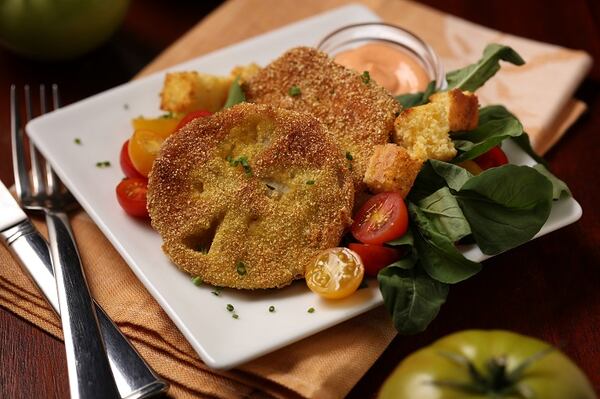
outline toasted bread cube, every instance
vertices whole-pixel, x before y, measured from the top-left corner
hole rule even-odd
[[[397,145],[389,143],[384,145],[378,145],[374,146],[374,152],[369,160],[366,172],[364,178],[364,182],[373,193],[388,192],[399,192],[404,199],[408,194],[425,160],[412,157],[404,148]]]
[[[167,111],[175,113],[185,113],[200,109],[215,112],[221,109],[227,98],[232,79],[231,77],[214,76],[194,71],[185,72],[167,73],[161,95],[161,109]]]
[[[433,159],[448,161],[455,157],[457,152],[449,136],[450,132],[470,130],[474,129],[478,123],[478,99],[473,93],[463,92],[457,89],[445,92],[437,93],[431,96],[428,104],[423,105],[403,110],[396,119],[393,137],[394,142],[406,148],[413,157],[427,159]]]
[[[235,78],[235,77],[239,77],[240,83],[241,84],[248,81],[260,71],[261,67],[255,63],[239,66],[234,67],[231,71],[231,76]]]

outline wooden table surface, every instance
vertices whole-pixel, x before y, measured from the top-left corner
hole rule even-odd
[[[567,182],[584,210],[583,218],[575,224],[485,262],[484,272],[453,289],[439,316],[425,333],[409,337],[398,337],[349,394],[350,399],[372,397],[384,379],[404,356],[448,333],[467,328],[503,328],[538,337],[559,346],[581,366],[600,393],[600,213],[598,205],[600,197],[600,67],[597,63],[576,94],[589,105],[589,110],[547,156],[554,173]],[[74,61],[52,64],[29,61],[0,48],[0,179],[9,186],[13,181],[10,163],[9,122],[9,83],[21,84],[58,83],[65,103],[76,101],[129,80],[162,51],[217,6],[219,1],[165,0],[133,0],[123,26],[109,42],[93,52]],[[600,61],[600,3],[596,0],[572,0],[568,2],[525,1],[425,0],[427,4],[477,23],[517,35],[588,51],[596,61]],[[66,367],[62,343],[0,308],[0,398],[67,398],[68,394]]]

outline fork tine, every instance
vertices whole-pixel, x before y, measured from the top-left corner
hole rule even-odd
[[[18,108],[18,98],[15,85],[11,85],[10,93],[11,129],[11,142],[12,150],[13,170],[15,182],[15,187],[17,195],[22,199],[30,196],[31,194],[29,178],[27,171],[25,159],[25,152],[23,138],[24,133],[21,124],[21,120]]]
[[[60,187],[61,183],[59,179],[52,168],[47,160],[45,162],[46,177],[47,185],[47,191],[49,195],[60,192]],[[40,106],[41,114],[45,114],[47,111],[47,105],[46,90],[45,85],[41,84],[40,87]],[[53,85],[53,92],[55,87],[57,85]]]
[[[45,191],[45,185],[43,173],[41,166],[39,155],[32,141],[30,139],[29,141],[31,168],[32,196],[37,196],[41,192]],[[30,89],[29,85],[25,85],[24,89],[25,97],[26,118],[26,122],[29,122],[32,118],[32,105]]]

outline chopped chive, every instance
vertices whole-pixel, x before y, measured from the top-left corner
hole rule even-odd
[[[215,290],[211,291],[212,294],[216,296],[220,296],[220,295],[222,288],[220,287],[215,287]]]
[[[80,145],[82,144],[82,142],[80,138],[75,138],[74,141],[75,144]]]
[[[231,304],[227,304],[226,307],[229,312],[233,312],[234,308],[235,307]]]
[[[312,307],[311,307],[306,311],[309,313],[314,313],[315,311],[316,310]]]
[[[174,116],[175,115],[171,112],[167,112],[169,113],[164,114],[159,117],[159,119],[172,119]]]
[[[271,313],[275,312],[275,307],[271,305],[271,307],[270,305],[268,309]]]
[[[370,75],[368,71],[364,71],[361,76],[363,83],[367,84],[369,83],[371,79]]]
[[[96,163],[96,167],[101,168],[106,168],[110,166],[111,165],[109,161],[100,161]]]
[[[247,271],[246,268],[246,266],[243,261],[239,261],[236,266],[236,270],[239,275],[242,276],[246,275]]]
[[[347,151],[345,156],[347,157],[345,158],[351,161],[353,161],[354,158],[353,158],[352,154],[348,151]]]
[[[202,278],[198,276],[193,276],[191,280],[194,285],[199,286],[203,283]]]
[[[313,185],[315,184],[315,180],[307,180],[306,183],[308,185]]]
[[[239,318],[238,314],[234,313],[232,314],[232,318],[237,319]]]
[[[288,92],[289,95],[293,97],[299,96],[301,93],[301,91],[299,87],[294,85],[295,86],[291,86]]]
[[[229,156],[225,159],[229,162],[230,166],[236,167],[236,166],[240,165],[243,167],[244,171],[247,176],[252,176],[252,171],[250,165],[246,156],[241,156],[235,159],[234,159],[230,156]]]

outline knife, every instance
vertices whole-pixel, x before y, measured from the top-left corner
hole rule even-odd
[[[41,291],[56,313],[60,315],[56,288],[48,243],[33,225],[5,186],[0,181],[0,236],[9,250]],[[121,398],[131,399],[146,398],[164,392],[168,389],[168,384],[163,380],[150,368],[122,334],[98,304],[95,303],[97,316],[110,364]]]

